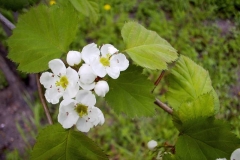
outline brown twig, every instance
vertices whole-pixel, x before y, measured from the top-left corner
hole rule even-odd
[[[157,80],[156,80],[154,84],[155,86],[152,91],[152,93],[153,93],[155,89],[160,82],[163,77],[163,76],[165,72],[164,70],[163,70]]]
[[[11,30],[13,30],[15,27],[15,25],[13,24],[6,18],[0,13],[0,21]]]
[[[54,124],[53,123],[48,107],[46,101],[44,97],[43,91],[39,80],[40,78],[40,74],[36,74],[36,78],[38,90],[39,96],[43,107],[47,118],[48,119],[48,123],[50,124]]]
[[[172,115],[173,114],[173,110],[168,106],[162,102],[160,100],[156,98],[154,102],[154,103],[160,107],[161,108],[168,113]]]

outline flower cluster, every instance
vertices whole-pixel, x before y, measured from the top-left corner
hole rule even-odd
[[[92,43],[85,46],[82,50],[82,52],[74,51],[70,51],[68,52],[66,61],[69,66],[67,68],[61,59],[54,59],[49,62],[49,67],[52,72],[45,72],[41,75],[40,79],[40,83],[46,88],[45,95],[46,100],[50,103],[55,104],[59,103],[60,99],[63,98],[60,104],[58,117],[58,121],[65,129],[70,128],[74,125],[76,125],[77,129],[83,132],[87,132],[93,127],[99,124],[102,125],[105,120],[103,114],[99,108],[95,107],[96,100],[95,95],[103,97],[106,95],[109,90],[109,86],[107,82],[103,79],[107,75],[113,79],[117,79],[122,71],[126,70],[129,66],[129,62],[124,54],[118,52],[118,51],[113,45],[109,44],[105,44],[99,49],[95,43]]]

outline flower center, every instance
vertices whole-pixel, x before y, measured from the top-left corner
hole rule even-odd
[[[87,108],[88,110],[88,107],[82,104],[77,104],[75,110],[78,114],[81,118],[82,117],[86,115],[88,115]]]
[[[68,81],[67,77],[66,76],[62,76],[59,81],[56,82],[56,86],[60,86],[65,89],[66,89],[69,82]]]
[[[110,54],[107,54],[106,57],[102,57],[101,56],[100,61],[103,65],[104,66],[110,66],[110,60],[109,62]]]

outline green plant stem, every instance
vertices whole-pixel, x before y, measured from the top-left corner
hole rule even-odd
[[[7,25],[5,26],[7,27],[11,30],[13,30],[15,27],[15,25],[11,23],[11,22],[0,13],[0,20],[3,24]]]
[[[39,80],[40,78],[40,74],[38,74],[40,73],[36,74],[36,78],[38,90],[39,96],[43,107],[47,118],[48,119],[48,123],[50,124],[54,124],[53,123],[48,107],[46,101],[44,97],[42,88]]]
[[[154,102],[154,103],[168,113],[172,115],[173,113],[173,112],[172,108],[171,108],[162,102],[158,99],[156,98]]]

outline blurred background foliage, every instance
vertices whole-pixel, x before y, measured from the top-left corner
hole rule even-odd
[[[179,53],[190,57],[194,61],[208,70],[214,87],[219,97],[221,108],[218,117],[223,118],[229,121],[233,124],[233,130],[239,137],[240,123],[239,124],[240,117],[239,113],[240,107],[240,66],[240,0],[159,0],[102,0],[97,2],[100,8],[99,19],[96,24],[92,23],[88,18],[80,17],[81,21],[78,34],[70,49],[80,50],[85,45],[89,43],[94,42],[99,45],[110,43],[117,47],[120,51],[124,50],[124,46],[121,35],[121,29],[125,22],[130,20],[138,22],[142,24],[148,29],[156,31],[159,35],[166,39]],[[111,160],[124,159],[130,160],[139,159],[153,159],[157,154],[148,150],[146,145],[148,141],[152,139],[157,140],[161,146],[166,142],[173,145],[176,141],[177,131],[172,124],[171,117],[161,109],[156,108],[156,116],[149,118],[144,118],[132,119],[122,115],[118,116],[107,106],[103,100],[99,100],[98,106],[102,109],[106,119],[105,124],[92,129],[87,135],[99,144],[99,145],[109,156]],[[37,125],[38,130],[46,124],[41,123],[45,116],[38,102],[32,108],[36,108],[30,123]],[[164,94],[167,89],[166,84],[163,80],[154,92],[164,101]],[[149,75],[150,79],[154,82],[160,74],[160,72],[146,70],[145,73]],[[15,159],[21,159],[17,150],[7,153],[7,157],[15,157]],[[0,27],[0,39],[5,45],[6,35],[4,31]],[[15,21],[8,10],[0,9],[11,21]],[[51,106],[52,112],[56,121],[58,110],[54,109],[58,106]],[[34,133],[23,134],[23,137],[36,135],[36,128]],[[0,86],[6,85],[3,79]],[[23,13],[27,9],[22,9],[19,13]],[[25,154],[23,159],[27,159],[28,155]],[[32,150],[28,145],[27,150]],[[25,131],[18,130],[20,133]]]

